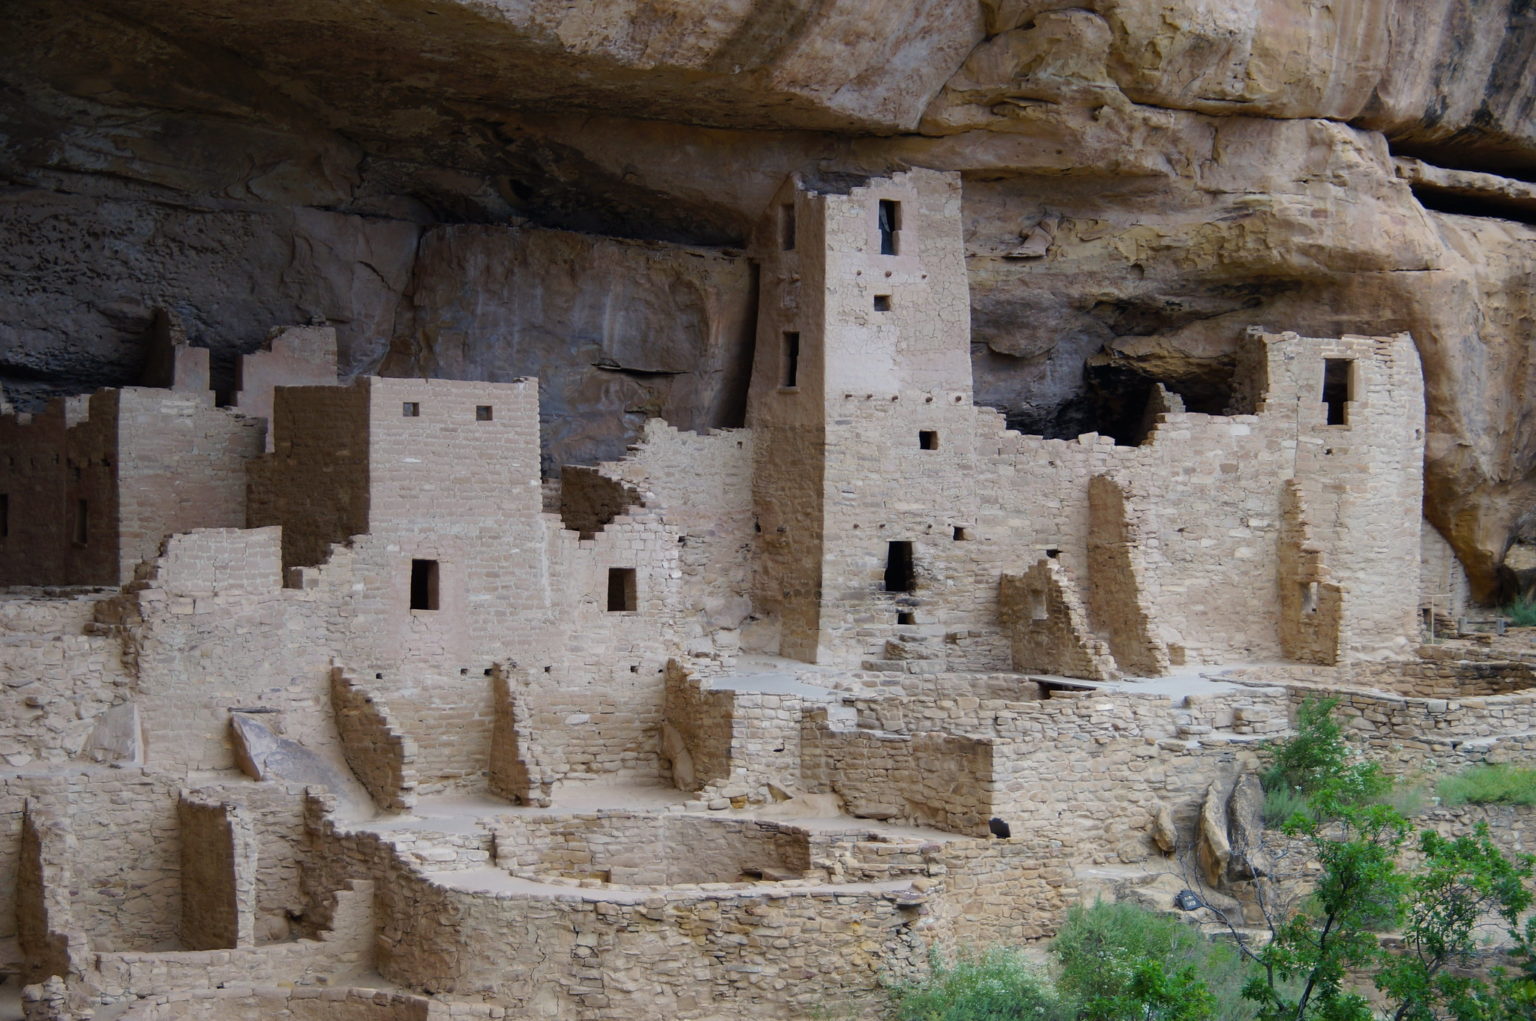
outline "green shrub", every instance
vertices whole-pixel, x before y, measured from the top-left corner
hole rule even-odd
[[[1202,1019],[1245,1021],[1254,1015],[1253,1005],[1243,1000],[1241,992],[1250,970],[1232,946],[1207,942],[1196,929],[1178,919],[1130,904],[1097,902],[1090,907],[1074,907],[1049,949],[1059,966],[1058,992],[1078,1021],[1196,1021]]]
[[[981,955],[966,955],[951,964],[936,957],[927,980],[895,985],[890,989],[895,1001],[895,1017],[901,1021],[1066,1021],[1067,1016],[1046,981],[1014,950],[994,946]]]
[[[1500,612],[1507,617],[1512,625],[1518,627],[1531,627],[1536,626],[1536,598],[1528,595],[1522,595],[1502,608]]]
[[[1443,804],[1449,805],[1476,804],[1505,804],[1528,805],[1536,804],[1536,769],[1516,767],[1505,764],[1488,764],[1469,767],[1459,773],[1443,778],[1438,785],[1438,792]]]
[[[1266,785],[1264,797],[1263,817],[1266,827],[1277,828],[1299,813],[1309,818],[1313,816],[1309,796],[1293,788],[1282,786],[1270,788]]]
[[[1276,798],[1287,798],[1286,804],[1293,804],[1296,797],[1304,798],[1312,815],[1334,815],[1340,806],[1365,803],[1378,799],[1390,791],[1392,784],[1376,764],[1358,759],[1344,739],[1342,729],[1331,717],[1338,698],[1319,699],[1308,697],[1298,709],[1295,735],[1272,750],[1272,762],[1260,776],[1268,800],[1269,792],[1289,792]]]

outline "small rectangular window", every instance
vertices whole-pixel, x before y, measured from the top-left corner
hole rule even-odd
[[[921,430],[919,433],[919,446],[921,450],[937,450],[939,446],[939,439],[937,431],[929,430]]]
[[[878,223],[880,238],[880,254],[885,255],[898,255],[898,235],[900,228],[900,203],[892,200],[880,200],[878,206]]]
[[[611,612],[634,612],[637,608],[636,570],[632,568],[610,568],[608,574],[607,609]]]
[[[897,613],[897,625],[912,625],[916,623],[914,613],[902,611]]]
[[[1352,388],[1352,359],[1325,358],[1324,363],[1324,374],[1322,399],[1326,407],[1326,425],[1348,425],[1347,403],[1353,399]]]
[[[9,536],[9,501],[8,494],[0,494],[0,540]]]
[[[800,333],[787,331],[783,335],[782,356],[781,386],[785,388],[793,388],[797,386],[798,376],[798,361],[800,354]]]
[[[784,203],[780,209],[780,238],[782,250],[791,252],[796,246],[796,228],[795,209],[793,203]]]
[[[970,537],[967,529],[961,526],[954,526],[952,535],[954,541],[968,541]]]
[[[434,611],[439,609],[439,564],[437,560],[413,559],[411,563],[410,598],[410,606],[411,610]]]
[[[87,543],[89,538],[89,512],[88,501],[82,498],[76,501],[74,525],[74,542],[83,545]]]
[[[476,405],[476,421],[493,421],[493,406],[487,405]]]
[[[876,311],[885,312],[891,310],[891,295],[875,295],[873,298],[873,309]]]
[[[417,402],[403,402],[402,407],[402,417],[414,418],[420,416],[420,404]]]
[[[913,553],[913,545],[911,541],[891,541],[888,545],[887,563],[884,578],[884,590],[894,592],[912,592],[915,588],[915,575]]]

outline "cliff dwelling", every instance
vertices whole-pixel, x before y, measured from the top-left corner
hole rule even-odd
[[[209,340],[231,326],[213,301],[159,299],[132,336],[134,372],[82,369],[69,387],[17,340],[0,366],[0,1019],[804,1019],[879,1016],[892,979],[923,974],[939,952],[1040,944],[1094,898],[1158,900],[1183,861],[1207,862],[1205,901],[1242,913],[1252,877],[1211,865],[1211,817],[1294,731],[1299,711],[1316,694],[1338,698],[1342,730],[1392,777],[1536,757],[1536,648],[1521,633],[1475,634],[1488,605],[1524,582],[1505,550],[1521,547],[1530,487],[1526,455],[1451,390],[1459,355],[1433,295],[1392,305],[1398,273],[1431,274],[1350,257],[1290,276],[1193,214],[1174,229],[1114,227],[1090,178],[1066,173],[1030,205],[1010,188],[1050,133],[1041,105],[1094,101],[1092,121],[1071,122],[1079,146],[1120,117],[1165,118],[1149,92],[1105,95],[1105,14],[1043,11],[1011,23],[1008,4],[966,8],[970,33],[943,43],[951,69],[902,129],[992,154],[963,167],[934,147],[877,156],[851,145],[719,172],[741,174],[740,195],[678,187],[675,204],[653,201],[665,160],[635,142],[635,168],[598,168],[596,151],[530,143],[545,127],[531,108],[481,117],[474,145],[519,153],[502,187],[376,140],[403,128],[349,94],[354,55],[320,78],[357,139],[315,152],[315,171],[343,175],[346,147],[380,145],[349,186],[359,206],[339,210],[307,192],[306,268],[348,293],[354,313],[330,319],[297,301],[251,299],[245,320],[280,309],[261,344]],[[1532,185],[1490,170],[1443,168],[1451,143],[1325,111],[1269,121],[1318,175],[1377,172],[1358,192],[1413,205],[1376,222],[1418,260],[1419,194],[1478,195],[1501,215],[1528,207]],[[873,136],[887,114],[848,82],[839,98],[712,64],[697,72],[698,138],[778,132],[748,109],[758,87],[804,111],[803,130]],[[486,52],[465,6],[386,5],[390,17],[442,18],[448,60],[489,95],[540,95],[544,56],[515,48],[504,64]],[[622,147],[632,121],[675,100],[640,77],[629,97],[616,76],[580,85],[584,109],[601,99]],[[1455,228],[1536,264],[1530,219],[1445,212]],[[402,122],[471,101],[425,71],[387,92]],[[1238,116],[1195,111],[1224,135],[1174,175],[1237,173],[1221,161],[1246,144]],[[1244,263],[1243,281],[1183,294],[1172,262]],[[88,22],[39,1],[22,11],[27,29],[61,46]],[[1466,269],[1531,340],[1530,294]],[[1319,202],[1286,231],[1359,231],[1348,203]],[[166,38],[200,39],[211,16],[173,3]],[[1530,160],[1530,116],[1480,145]],[[1117,186],[1132,192],[1164,170],[1146,142]],[[553,44],[549,75],[585,82],[588,55]],[[248,191],[266,202],[312,185],[278,170]],[[304,22],[272,15],[275,35],[316,61]],[[602,276],[603,312],[580,323],[575,293]],[[83,216],[63,189],[37,233]],[[1514,851],[1531,851],[1529,809],[1499,836]],[[1146,293],[1109,293],[1085,251]],[[1084,63],[1049,68],[1048,28]],[[717,345],[704,353],[646,338],[669,330]],[[91,19],[139,18],[130,0],[92,6]],[[40,351],[62,350],[42,330],[5,326]],[[301,85],[270,97],[297,124]],[[230,193],[198,210],[221,217],[249,197]],[[187,89],[230,68],[190,67]],[[591,173],[604,181],[597,197],[573,198]],[[1466,374],[1500,377],[1498,353]]]

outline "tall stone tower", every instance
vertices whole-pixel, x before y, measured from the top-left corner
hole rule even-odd
[[[792,179],[781,188],[753,240],[760,277],[758,337],[747,421],[757,434],[754,501],[760,538],[760,566],[754,598],[759,613],[779,623],[779,653],[808,661],[855,664],[892,626],[924,624],[913,580],[923,569],[922,543],[964,536],[964,523],[973,519],[974,420],[969,343],[969,301],[960,224],[960,181],[956,174],[914,169],[885,178]]]

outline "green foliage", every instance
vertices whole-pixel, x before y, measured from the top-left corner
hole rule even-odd
[[[1438,786],[1438,792],[1443,804],[1452,806],[1466,804],[1505,804],[1528,805],[1536,804],[1536,769],[1516,767],[1504,764],[1487,764],[1474,766],[1441,780]]]
[[[1522,595],[1501,609],[1502,615],[1508,618],[1512,625],[1518,627],[1529,627],[1536,626],[1536,597],[1529,595]]]
[[[1523,855],[1511,861],[1494,845],[1485,824],[1480,824],[1473,835],[1449,839],[1427,829],[1419,836],[1424,865],[1409,878],[1410,907],[1403,933],[1404,953],[1384,956],[1374,984],[1396,1005],[1391,1021],[1437,1021],[1448,1017],[1463,1021],[1484,1021],[1501,1016],[1502,1005],[1515,999],[1518,990],[1512,985],[1499,989],[1501,975],[1494,975],[1494,987],[1455,969],[1473,964],[1476,952],[1475,932],[1484,914],[1492,914],[1503,922],[1506,933],[1517,942],[1523,937],[1517,919],[1533,902],[1526,884],[1532,874],[1532,858]]]
[[[1213,1019],[1244,1021],[1252,1015],[1252,1007],[1242,1001],[1241,990],[1249,969],[1232,946],[1207,942],[1194,928],[1176,918],[1130,904],[1098,902],[1090,907],[1074,907],[1049,949],[1059,966],[1058,988],[1063,1000],[1073,1003],[1075,1016],[1083,1021],[1158,1021]]]
[[[1367,1000],[1347,987],[1347,973],[1374,963],[1381,951],[1373,930],[1384,921],[1400,919],[1406,884],[1396,865],[1396,856],[1408,833],[1405,819],[1384,805],[1351,805],[1344,799],[1354,793],[1348,785],[1319,781],[1322,787],[1313,797],[1320,817],[1337,821],[1326,824],[1297,815],[1286,824],[1287,833],[1307,839],[1321,868],[1314,893],[1297,912],[1277,925],[1272,942],[1254,954],[1264,971],[1250,982],[1244,994],[1258,1005],[1258,1021],[1371,1021]]]
[[[1360,760],[1344,740],[1342,730],[1331,714],[1339,700],[1309,698],[1298,708],[1296,734],[1273,751],[1273,760],[1261,777],[1266,792],[1287,791],[1289,799],[1304,798],[1309,805],[1308,814],[1314,815],[1323,810],[1320,795],[1330,805],[1357,805],[1380,797],[1390,789],[1391,783],[1376,764]],[[1268,792],[1265,811],[1268,817]]]
[[[898,984],[891,989],[895,1001],[895,1017],[901,1021],[1064,1021],[1066,1016],[1049,986],[1016,951],[994,946],[982,954],[965,956],[951,963],[935,957],[927,981]]]
[[[1279,828],[1294,816],[1301,815],[1310,818],[1315,817],[1311,809],[1310,796],[1294,788],[1282,785],[1270,788],[1266,780],[1264,796],[1263,817],[1266,827]]]

